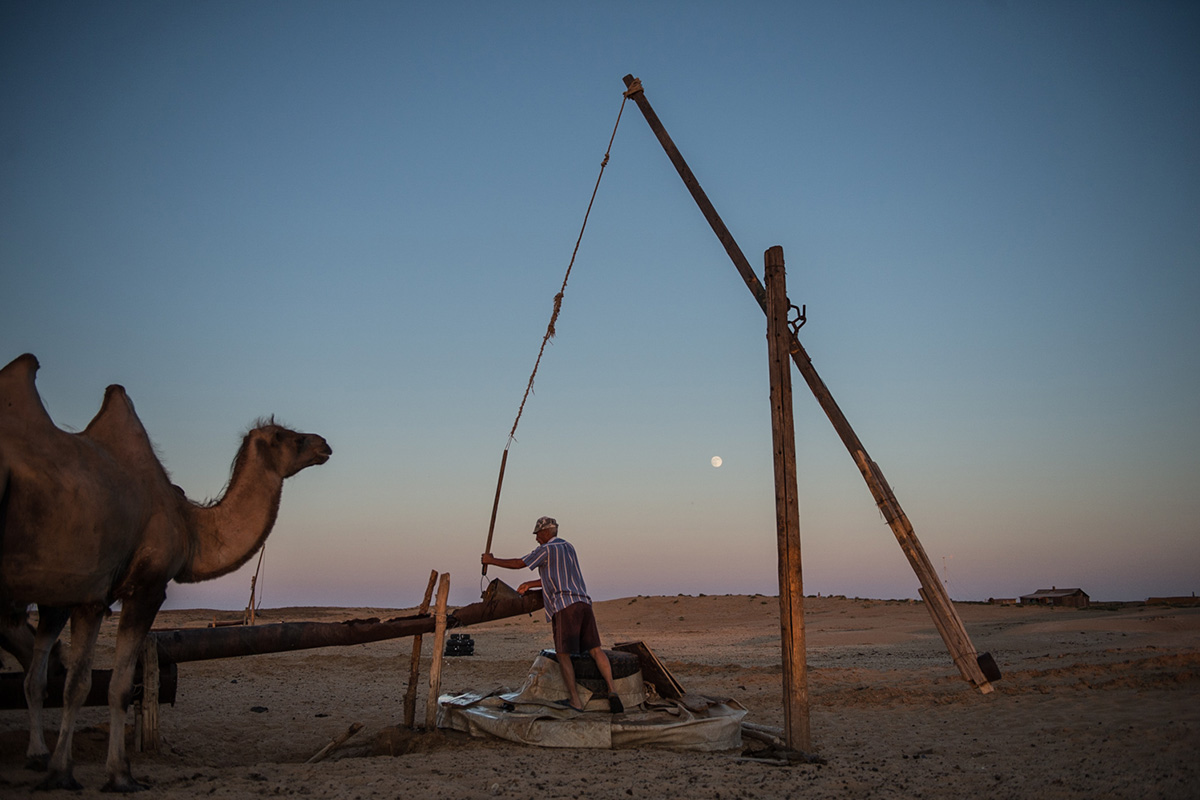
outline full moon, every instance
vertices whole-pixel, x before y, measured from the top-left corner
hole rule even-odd
[[[720,456],[712,456],[711,463],[714,468],[718,468],[722,465],[723,461]]]

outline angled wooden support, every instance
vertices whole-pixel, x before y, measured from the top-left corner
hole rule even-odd
[[[921,584],[921,594],[952,657],[964,678],[986,694],[994,690],[979,665],[979,659],[958,614],[919,543],[912,527],[878,467],[868,456],[864,447],[813,366],[811,360],[795,334],[790,333],[791,357],[857,465],[871,493],[910,562]],[[647,100],[640,80],[628,74],[624,79],[628,97],[635,101],[689,191],[760,307],[767,313],[766,290]]]

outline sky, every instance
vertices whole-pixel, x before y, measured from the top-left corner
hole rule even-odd
[[[1047,587],[1081,587],[1095,600],[1137,600],[1200,590],[1200,6],[1189,2],[1032,1],[645,3],[163,2],[48,3],[0,2],[0,364],[29,351],[42,362],[37,385],[49,413],[64,430],[84,429],[111,383],[125,386],[174,481],[198,502],[220,496],[242,434],[265,414],[330,441],[333,458],[288,480],[258,580],[262,605],[416,606],[432,570],[451,574],[451,604],[476,601],[500,461],[619,113],[620,121],[555,326],[508,457],[492,548],[502,558],[530,552],[534,519],[550,514],[577,549],[594,599],[660,594],[778,593],[766,321],[634,103],[623,105],[623,75],[632,74],[757,272],[768,247],[783,246],[790,299],[807,310],[800,337],[828,388],[891,485],[954,600],[1014,597]],[[804,592],[878,598],[916,598],[919,584],[830,422],[793,370]],[[244,608],[256,562],[218,581],[168,588],[168,607]],[[491,567],[488,574],[514,586],[533,575]]]

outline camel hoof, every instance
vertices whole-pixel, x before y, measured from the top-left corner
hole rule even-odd
[[[130,793],[148,790],[151,787],[136,780],[127,774],[119,779],[111,778],[101,789],[102,792],[122,793]]]
[[[37,791],[63,790],[80,791],[84,788],[79,782],[75,780],[72,773],[68,772],[51,772],[46,779],[33,788]]]
[[[25,768],[32,771],[41,772],[47,772],[50,758],[49,753],[27,756],[25,763]]]

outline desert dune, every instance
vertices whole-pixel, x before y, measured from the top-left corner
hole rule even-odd
[[[1196,798],[1200,790],[1200,608],[1098,603],[1088,610],[957,605],[977,650],[991,652],[1005,676],[984,696],[959,677],[922,603],[813,596],[805,600],[813,749],[826,763],[766,764],[744,758],[761,744],[746,738],[742,750],[714,753],[637,750],[546,749],[475,738],[451,731],[413,734],[400,729],[412,639],[180,664],[177,701],[160,709],[161,749],[156,753],[131,752],[133,773],[159,798],[301,796],[313,798],[676,797],[701,798]],[[782,727],[778,605],[774,596],[633,597],[596,603],[604,642],[645,641],[689,692],[735,700],[748,709],[746,722]],[[520,685],[540,649],[553,645],[541,612],[464,629],[475,641],[475,655],[444,659],[442,693]],[[26,796],[40,776],[24,769],[25,711],[0,711],[0,797]],[[78,797],[100,796],[107,731],[107,709],[84,708],[76,738],[76,775],[86,788]],[[415,609],[290,608],[259,611],[260,623],[399,616]],[[197,627],[241,614],[198,610],[162,612],[157,626]],[[355,722],[363,729],[318,764],[303,763]],[[423,723],[431,636],[426,636],[416,720]],[[116,617],[105,621],[96,667],[107,667]],[[46,711],[49,732],[57,730],[58,710]]]

